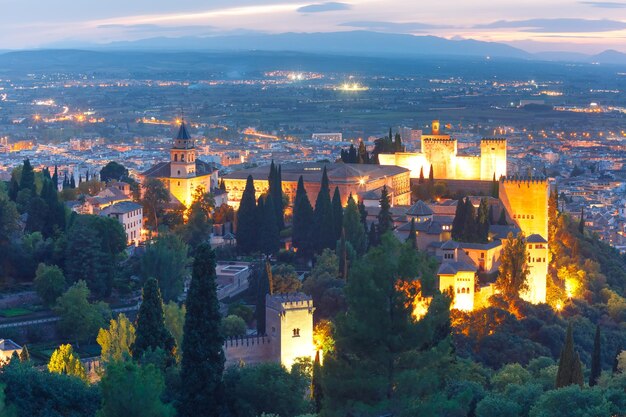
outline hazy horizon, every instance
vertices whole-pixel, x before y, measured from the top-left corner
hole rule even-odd
[[[262,0],[212,0],[210,6],[200,0],[190,0],[174,3],[170,2],[139,0],[129,2],[114,0],[105,3],[77,2],[69,0],[41,4],[33,0],[18,1],[9,0],[3,10],[6,24],[0,28],[0,49],[22,49],[103,44],[120,41],[131,41],[157,37],[208,36],[251,33],[328,32],[363,30],[390,33],[437,36],[449,39],[471,39],[504,43],[531,52],[564,51],[592,54],[611,49],[626,52],[626,2],[558,0],[548,2],[535,0],[515,0],[498,3],[477,0],[471,3],[458,0],[449,0],[428,5],[404,0],[357,0],[329,2],[282,1]]]

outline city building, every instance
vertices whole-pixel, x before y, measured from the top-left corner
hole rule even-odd
[[[208,192],[218,186],[218,171],[214,166],[197,158],[197,152],[194,141],[188,132],[185,122],[183,120],[170,150],[170,161],[158,163],[139,175],[142,183],[148,178],[155,178],[163,182],[170,193],[172,203],[179,203],[186,207],[190,207],[195,189],[201,187]]]
[[[324,142],[342,142],[343,138],[341,133],[313,133],[312,136],[312,140],[316,140]]]
[[[22,347],[17,344],[9,339],[0,339],[0,363],[8,363],[14,353],[20,355],[22,351]]]
[[[432,133],[428,135],[421,135],[421,152],[397,152],[393,154],[379,154],[378,158],[381,165],[393,165],[408,168],[411,172],[411,178],[419,178],[421,173],[427,178],[432,165],[434,178],[438,180],[470,180],[491,181],[494,177],[498,179],[507,175],[507,140],[502,138],[490,139],[482,139],[480,143],[480,155],[459,155],[457,139],[440,132],[439,121],[435,120],[432,124]]]
[[[343,205],[345,205],[350,194],[358,201],[365,200],[372,192],[376,195],[370,201],[377,201],[376,194],[380,199],[380,192],[385,185],[391,198],[391,205],[409,205],[411,196],[409,170],[403,167],[362,164],[327,163],[289,163],[281,165],[283,193],[288,196],[291,205],[294,201],[299,177],[303,177],[304,185],[310,201],[314,205],[319,190],[324,167],[327,171],[331,195],[338,186]],[[268,190],[269,164],[227,174],[223,178],[228,195],[228,203],[237,209],[246,185],[247,177],[251,175],[254,181],[256,199]]]
[[[128,245],[137,245],[141,240],[141,233],[143,218],[143,208],[140,204],[130,201],[122,201],[108,206],[101,211],[99,215],[115,218],[121,223],[126,234]]]
[[[277,362],[290,369],[297,358],[309,358],[313,361],[315,354],[315,349],[313,337],[313,316],[314,308],[312,298],[303,293],[290,294],[266,295],[266,335],[250,336],[230,339],[225,342],[224,349],[226,360],[226,366],[241,364],[255,364],[265,362]]]

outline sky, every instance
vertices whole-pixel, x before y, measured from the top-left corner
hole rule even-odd
[[[302,0],[19,0],[0,0],[2,23],[0,27],[0,49],[11,49],[78,46],[157,37],[206,36],[253,33],[322,32],[361,30],[419,35],[433,35],[453,39],[467,38],[508,43],[531,52],[560,51],[595,53],[612,48],[626,53],[626,1],[564,0],[385,0],[308,1]]]

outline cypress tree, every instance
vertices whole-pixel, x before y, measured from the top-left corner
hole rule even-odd
[[[347,243],[345,235],[345,230],[342,230],[341,236],[337,244],[337,248],[336,253],[339,260],[339,272],[342,279],[347,279],[348,273],[348,256]]]
[[[497,224],[500,225],[508,225],[506,218],[506,214],[504,206],[500,211],[500,215]]]
[[[304,189],[303,178],[304,177],[300,176],[298,182],[293,210],[292,229],[292,237],[293,245],[300,251],[306,254],[309,253],[312,248],[311,242],[312,234],[311,228],[313,220],[313,210],[305,188]]]
[[[272,276],[271,266],[268,260],[266,260],[263,266],[263,270],[259,279],[257,287],[256,314],[257,330],[257,334],[262,335],[266,334],[266,295],[271,293],[271,274]]]
[[[313,228],[314,242],[316,251],[320,252],[325,248],[334,248],[336,240],[335,233],[335,224],[333,218],[332,204],[330,199],[329,182],[327,174],[326,166],[324,166],[321,182],[320,190],[317,196],[314,213],[314,230]]]
[[[373,247],[378,246],[380,242],[379,239],[379,234],[375,223],[371,223],[368,235],[368,250],[372,248]]]
[[[396,132],[394,140],[394,144],[395,152],[404,152],[404,148],[402,144],[401,134],[397,133]]]
[[[432,163],[430,166],[429,175],[429,179],[428,177],[430,187],[434,187],[434,169]]]
[[[577,384],[581,386],[583,385],[582,365],[578,353],[576,353],[574,348],[572,324],[570,323],[568,326],[565,343],[560,355],[556,381],[556,389],[571,385]]]
[[[350,193],[343,218],[343,229],[345,232],[346,239],[352,246],[358,255],[361,255],[365,252],[367,244],[367,232],[360,218],[359,208],[358,208],[352,195]]]
[[[237,212],[237,227],[236,236],[238,249],[244,253],[250,253],[257,249],[257,228],[258,224],[256,216],[256,201],[254,184],[252,176],[248,176],[246,184],[240,203],[239,209]]]
[[[336,239],[339,239],[342,233],[343,225],[343,210],[340,193],[338,187],[336,187],[333,196],[331,204],[332,204],[333,217],[335,236]]]
[[[453,220],[451,234],[453,239],[458,240],[462,238],[464,228],[466,211],[465,210],[465,204],[463,198],[459,198],[457,202],[454,219]]]
[[[584,206],[581,210],[581,215],[578,227],[578,231],[582,234],[584,234],[584,228],[585,224],[584,215]]]
[[[424,175],[423,166],[420,169],[420,173],[418,182],[419,184],[423,184],[425,181]]]
[[[362,222],[363,226],[367,231],[367,219],[368,213],[364,204],[362,200],[358,202],[358,208],[360,216],[361,224]]]
[[[276,224],[280,232],[284,227],[284,210],[282,198],[282,180],[281,167],[275,167],[273,159],[270,168],[270,172],[268,180],[269,186],[268,194],[272,196],[273,206]]]
[[[348,151],[347,162],[350,163],[361,163],[357,155],[357,151],[353,144],[351,144],[349,149]]]
[[[224,192],[228,191],[226,189],[226,187],[225,182],[223,178],[222,178],[219,185],[219,189]]]
[[[73,189],[77,188],[76,187],[76,184],[74,176],[73,172],[70,178],[70,183],[69,187]]]
[[[591,371],[589,379],[589,386],[595,386],[601,374],[601,338],[600,327],[601,326],[597,325],[595,334],[594,343],[594,347],[592,355]]]
[[[31,190],[33,196],[35,195],[36,191],[34,170],[30,163],[29,159],[24,159],[23,166],[21,176],[20,185],[20,190],[28,189]]]
[[[477,235],[479,241],[485,243],[488,241],[488,235],[490,223],[490,208],[486,198],[482,198],[479,207],[477,215],[478,225],[477,224],[478,237]]]
[[[65,171],[64,174],[64,178],[62,186],[63,189],[66,189],[70,187],[70,185],[67,174],[67,171]]]
[[[499,198],[499,182],[496,178],[495,173],[494,171],[492,182],[491,191],[491,196],[495,198]]]
[[[200,245],[196,250],[192,273],[192,278],[187,296],[182,348],[181,379],[184,383],[178,403],[178,417],[194,417],[199,415],[217,417],[221,415],[223,408],[223,397],[222,376],[224,369],[225,358],[223,350],[224,337],[223,337],[217,292],[215,266],[215,254],[207,243]]]
[[[390,208],[390,198],[385,184],[381,192],[380,205],[380,211],[378,215],[378,227],[380,236],[393,229],[393,219],[391,215]]]
[[[144,285],[142,293],[142,302],[137,315],[136,324],[136,338],[132,348],[132,355],[135,360],[141,360],[144,354],[157,349],[161,349],[167,354],[169,363],[173,360],[175,348],[175,340],[165,326],[164,321],[164,317],[163,304],[157,280],[153,278],[149,278]]]
[[[30,355],[28,349],[26,345],[23,345],[22,350],[19,355],[19,358],[20,362],[26,362],[30,361]]]
[[[360,141],[359,143],[358,156],[358,163],[365,164],[369,164],[370,160],[369,155],[363,142],[364,141]]]
[[[58,191],[58,169],[57,165],[55,165],[54,170],[54,172],[51,178],[52,180],[53,186],[54,186],[56,191]]]
[[[273,198],[271,194],[268,194],[259,198],[257,209],[257,218],[260,219],[259,232],[259,249],[265,254],[273,254],[279,251],[280,245],[280,232],[276,220],[276,213],[274,206]]]
[[[8,190],[8,196],[12,201],[16,201],[17,197],[19,190],[19,184],[17,180],[16,180],[14,176],[12,176],[10,182]]]
[[[321,381],[322,375],[322,366],[321,368],[319,349],[316,353],[313,365],[312,373],[311,386],[311,398],[313,402],[314,408],[316,413],[320,413],[322,408],[323,394]]]
[[[415,226],[415,218],[411,218],[411,224],[409,233],[407,238],[406,241],[409,242],[414,249],[417,249],[417,236]]]

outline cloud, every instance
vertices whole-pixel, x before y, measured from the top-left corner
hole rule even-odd
[[[326,2],[324,3],[312,4],[298,8],[296,12],[305,13],[315,13],[335,11],[349,10],[353,7],[350,4],[338,2]]]
[[[449,28],[451,26],[445,26],[435,25],[417,22],[406,22],[402,23],[381,21],[352,21],[350,22],[345,22],[338,25],[340,26],[358,28],[374,31],[393,32],[399,33],[412,32],[421,32],[433,29]]]
[[[105,24],[96,26],[99,29],[118,29],[128,33],[142,33],[165,32],[186,32],[209,31],[214,31],[218,29],[216,27],[207,25],[196,25],[170,26],[151,24],[127,24],[129,25],[121,24]]]
[[[485,29],[519,28],[522,32],[543,33],[556,33],[569,32],[574,33],[605,32],[626,29],[626,22],[614,20],[598,20],[567,18],[560,18],[558,19],[532,19],[516,21],[512,21],[502,20],[487,24],[476,25],[474,28]]]
[[[592,1],[580,1],[581,4],[590,5],[588,6],[599,8],[613,9],[626,8],[626,2],[606,2],[598,1],[600,2]]]

